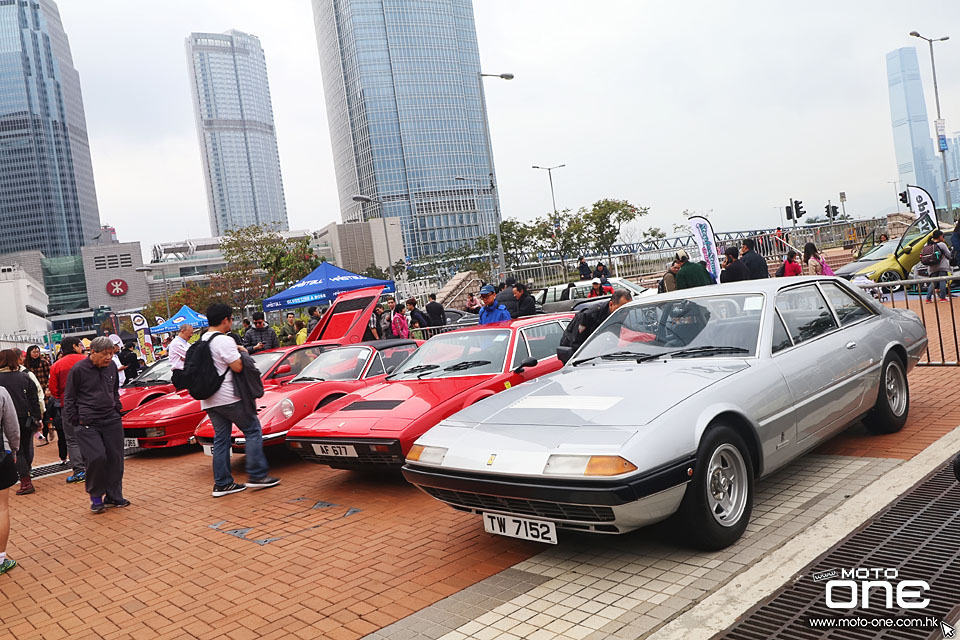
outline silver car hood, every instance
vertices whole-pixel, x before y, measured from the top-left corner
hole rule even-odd
[[[483,429],[499,425],[509,427],[530,426],[571,427],[638,427],[649,423],[665,412],[696,393],[749,367],[745,361],[728,359],[713,361],[702,358],[622,364],[603,363],[596,365],[567,366],[560,371],[523,384],[488,398],[456,414],[442,423],[450,426]],[[527,431],[524,435],[554,439],[549,432],[534,436],[538,431]]]

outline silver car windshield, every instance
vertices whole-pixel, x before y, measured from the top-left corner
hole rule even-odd
[[[750,357],[756,355],[764,297],[759,294],[733,294],[671,300],[621,308],[600,328],[590,337],[578,352],[573,364],[581,363],[589,360],[638,360],[658,358],[662,356],[681,357],[700,357],[723,356]]]
[[[308,382],[332,380],[355,380],[359,378],[373,351],[368,347],[344,347],[323,352],[319,355],[308,365],[300,373],[292,382]]]
[[[497,374],[502,373],[510,341],[511,331],[502,329],[457,331],[438,335],[431,338],[406,360],[387,379],[401,379],[471,375]]]

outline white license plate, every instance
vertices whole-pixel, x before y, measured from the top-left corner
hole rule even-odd
[[[335,445],[313,444],[312,447],[316,455],[339,457],[351,457],[356,458],[358,455],[353,445]]]
[[[134,438],[124,438],[124,449],[138,448],[139,446],[138,439]]]
[[[208,456],[212,457],[213,453],[213,444],[202,444],[203,453]],[[228,448],[228,456],[232,456],[232,448]]]
[[[484,527],[486,532],[522,539],[552,544],[557,544],[556,527],[553,522],[542,521],[497,514],[482,513]]]

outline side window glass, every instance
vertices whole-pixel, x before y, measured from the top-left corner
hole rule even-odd
[[[557,348],[563,331],[559,323],[552,322],[550,323],[529,328],[523,330],[522,333],[527,343],[530,356],[540,360],[556,355]]]
[[[380,353],[378,352],[374,357],[373,361],[364,377],[367,378],[378,376],[386,373]]]
[[[530,356],[530,352],[523,334],[519,334],[517,340],[517,344],[513,361],[511,368],[512,369],[519,367],[522,361]]]
[[[403,363],[417,348],[415,345],[410,345],[406,346],[401,346],[387,349],[378,353],[378,356],[382,356],[383,362],[382,366],[386,369],[392,367],[396,367]]]
[[[775,314],[774,321],[774,327],[772,345],[772,353],[776,353],[793,345],[792,342],[782,321],[779,314]]]
[[[778,294],[776,306],[790,336],[796,344],[810,340],[838,328],[831,312],[823,296],[814,284],[784,291]]]
[[[298,350],[289,355],[281,364],[289,364],[291,367],[291,372],[284,375],[297,375],[323,351],[323,347],[313,347]]]
[[[857,299],[851,294],[840,287],[842,286],[829,282],[822,283],[822,288],[826,296],[840,321],[842,327],[862,319],[874,315],[874,312],[867,307],[864,303]]]

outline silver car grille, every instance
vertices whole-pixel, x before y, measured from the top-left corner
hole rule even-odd
[[[585,522],[611,522],[615,520],[614,511],[609,507],[568,504],[555,502],[512,498],[422,486],[423,490],[433,497],[449,504],[466,508],[486,510],[538,517]]]

